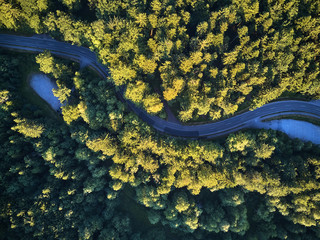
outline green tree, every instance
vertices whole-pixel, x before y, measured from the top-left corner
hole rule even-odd
[[[68,124],[69,124],[73,121],[77,120],[81,115],[80,113],[77,105],[67,105],[62,107],[62,113],[64,121]]]
[[[20,24],[19,25],[19,21],[22,17],[22,13],[10,3],[8,3],[3,0],[1,0],[0,3],[0,25],[1,27],[5,26],[8,29],[14,29],[14,30],[18,28]]]
[[[55,68],[54,59],[49,51],[44,51],[44,52],[40,54],[36,57],[36,61],[40,66],[40,70],[45,73],[53,73]]]
[[[71,94],[71,89],[70,89],[65,86],[60,85],[59,87],[59,84],[57,89],[52,89],[52,91],[54,95],[54,96],[58,98],[61,104],[65,104],[70,96]],[[69,106],[65,111],[69,111],[71,110]]]
[[[227,146],[231,152],[239,151],[244,152],[244,150],[248,148],[253,147],[255,143],[255,137],[247,133],[238,132],[240,133],[230,134],[229,137],[227,139],[226,144],[227,142]]]
[[[275,146],[271,146],[267,144],[263,143],[255,150],[255,155],[258,159],[259,158],[265,159],[270,158],[273,153],[275,149]]]
[[[151,224],[156,224],[160,221],[161,217],[159,213],[157,211],[151,210],[149,211],[148,212],[148,218]]]
[[[24,119],[17,118],[14,120],[16,123],[16,125],[11,129],[17,131],[27,137],[35,138],[39,138],[44,131],[45,130],[43,125],[38,123],[35,121],[30,120],[23,118]]]
[[[176,210],[181,213],[182,212],[188,210],[189,206],[190,208],[190,203],[188,201],[188,197],[186,193],[182,191],[178,191],[180,192],[175,193],[173,199],[174,197],[174,205]]]
[[[160,112],[163,108],[163,103],[162,103],[158,94],[152,94],[154,95],[150,95],[145,98],[144,97],[143,103],[146,109],[149,113],[156,113]]]

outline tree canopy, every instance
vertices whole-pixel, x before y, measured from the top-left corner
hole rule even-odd
[[[48,52],[36,54],[0,50],[0,156],[0,235],[7,239],[115,239],[119,240],[182,239],[320,239],[319,197],[320,149],[318,145],[290,138],[282,133],[270,130],[246,130],[234,133],[220,139],[182,139],[160,134],[138,118],[128,107],[116,91],[118,86],[126,86],[123,96],[149,112],[164,117],[164,106],[166,102],[181,121],[213,120],[228,116],[246,108],[253,109],[281,97],[291,96],[307,99],[320,98],[319,65],[320,2],[308,0],[246,0],[210,1],[202,0],[168,1],[90,0],[86,1],[70,0],[0,0],[0,29],[31,35],[37,33],[49,34],[53,38],[88,47],[96,52],[99,60],[110,69],[110,77],[104,80],[91,69],[66,59],[60,59]],[[56,81],[58,88],[54,93],[62,103],[61,112],[54,112],[28,85],[28,74],[41,71]]]

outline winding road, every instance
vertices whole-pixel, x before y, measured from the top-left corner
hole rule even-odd
[[[253,111],[249,111],[222,121],[199,125],[188,126],[176,123],[166,121],[156,116],[151,115],[136,106],[131,101],[126,100],[129,106],[141,119],[154,128],[161,132],[175,136],[193,138],[210,138],[223,136],[236,131],[247,128],[253,128],[257,126],[257,123],[265,119],[278,116],[295,114],[314,117],[320,119],[320,105],[313,102],[296,101],[292,100],[288,101],[280,101],[267,104]],[[53,54],[80,62],[80,66],[89,66],[103,77],[107,77],[109,73],[106,67],[99,63],[95,54],[87,48],[73,45],[69,43],[57,41],[43,36],[26,37],[13,35],[0,34],[0,47],[33,52],[42,52],[47,49]]]

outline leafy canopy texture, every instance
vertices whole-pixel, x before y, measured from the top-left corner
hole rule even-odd
[[[85,34],[100,56],[101,60],[109,65],[112,79],[116,85],[130,84],[126,97],[145,108],[149,113],[160,113],[162,105],[155,106],[155,101],[162,97],[167,100],[182,121],[196,120],[200,118],[214,119],[233,114],[240,108],[248,108],[253,109],[287,94],[298,93],[306,98],[319,98],[320,87],[319,78],[319,35],[320,31],[319,2],[306,0],[300,1],[291,0],[269,1],[248,0],[212,1],[201,0],[179,1],[156,0],[148,1],[118,1],[90,0],[99,20],[91,24],[93,34]],[[141,81],[145,83],[145,90],[140,99],[131,94],[133,85],[141,89]],[[161,96],[154,96],[153,92],[161,89]],[[98,23],[101,28],[96,30]]]
[[[84,1],[74,0],[0,0],[0,29],[6,32],[15,30],[25,34],[46,33],[57,39],[89,47],[97,53],[100,61],[110,68],[110,79],[103,79],[90,69],[69,60],[62,60],[47,52],[36,55],[0,50],[0,157],[0,236],[9,239],[80,239],[147,240],[184,239],[188,240],[211,239],[320,239],[320,183],[320,153],[319,146],[297,140],[275,131],[253,130],[237,132],[218,140],[186,140],[159,134],[144,123],[117,98],[114,86],[126,85],[124,96],[152,114],[164,115],[163,104],[164,99],[182,121],[219,119],[244,108],[255,108],[281,96],[299,96],[307,99],[319,97],[319,61],[320,1],[306,0],[233,0],[221,1],[187,0],[183,1],[93,0]],[[55,93],[63,104],[61,113],[54,112],[28,88],[27,75],[39,71],[45,72],[59,87]]]

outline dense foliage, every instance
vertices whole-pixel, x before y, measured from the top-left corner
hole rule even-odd
[[[102,39],[92,41],[102,60],[109,64],[115,85],[128,84],[126,96],[137,103],[143,103],[148,112],[158,112],[161,108],[151,109],[144,103],[149,102],[151,86],[158,85],[161,89],[165,100],[178,111],[180,120],[186,121],[204,116],[214,119],[235,113],[240,106],[248,106],[244,103],[249,101],[251,109],[258,107],[282,95],[285,91],[302,93],[307,95],[319,97],[320,88],[319,81],[319,57],[320,9],[318,1],[235,1],[161,1],[155,0],[144,3],[140,1],[108,1],[92,0],[104,30]]]
[[[255,0],[210,1],[200,0],[162,1],[90,0],[85,4],[79,1],[61,0],[61,4],[54,4],[46,0],[38,0],[36,4],[32,4],[36,0],[10,1],[2,0],[0,24],[9,29],[21,29],[38,32],[49,32],[67,41],[89,46],[96,50],[102,62],[109,66],[113,82],[117,85],[127,84],[126,97],[145,108],[149,113],[158,113],[163,109],[162,98],[166,100],[182,121],[195,120],[200,118],[215,119],[235,113],[239,109],[249,107],[253,109],[281,96],[286,96],[291,93],[301,93],[307,97],[319,97],[320,88],[319,81],[319,61],[320,5],[318,1],[302,0],[261,1]],[[97,14],[93,18],[93,9]]]
[[[316,1],[156,1],[143,1],[63,0],[55,2],[46,0],[0,0],[0,27],[30,34],[49,33],[54,37],[82,45],[86,45],[97,51],[102,62],[110,67],[111,79],[102,79],[88,68],[79,68],[78,64],[55,58],[48,52],[26,55],[2,51],[0,57],[0,157],[0,239],[159,239],[320,239],[320,148],[312,144],[290,139],[286,135],[275,131],[257,130],[238,132],[219,140],[187,140],[160,135],[143,122],[118,99],[113,85],[127,84],[125,96],[154,114],[162,111],[162,96],[178,112],[181,120],[186,121],[204,115],[213,120],[233,113],[247,102],[254,108],[280,96],[285,91],[319,97],[319,58],[320,4]],[[60,114],[48,109],[47,105],[28,90],[28,73],[41,71],[57,81],[58,89],[53,92],[64,105]]]
[[[1,143],[1,193],[2,235],[10,239],[20,238],[22,232],[27,238],[108,239],[150,239],[150,233],[164,240],[173,235],[205,240],[208,236],[226,239],[242,239],[297,238],[304,236],[317,238],[319,219],[318,214],[320,150],[311,144],[289,139],[283,134],[272,131],[254,131],[232,134],[226,140],[210,141],[181,140],[158,135],[142,122],[118,100],[110,83],[98,77],[88,69],[79,70],[78,66],[53,58],[49,52],[29,57],[29,62],[40,62],[39,68],[57,81],[59,88],[55,93],[63,102],[67,98],[68,104],[62,108],[62,117],[56,116],[59,120],[46,117],[42,112],[42,107],[24,101],[25,96],[20,94],[21,75],[16,70],[24,60],[6,53],[1,56]],[[127,209],[127,205],[119,207],[125,200],[121,193],[130,192],[130,202],[135,200],[147,208],[149,224],[162,224],[180,231],[175,233],[150,227],[150,231],[145,234],[138,233],[129,223],[137,217],[120,210]],[[72,86],[76,87],[71,96],[64,97],[71,91]],[[135,191],[128,190],[130,185]],[[121,212],[113,213],[118,208]]]

